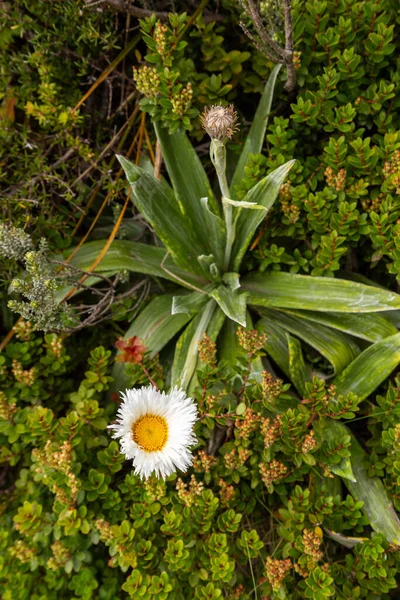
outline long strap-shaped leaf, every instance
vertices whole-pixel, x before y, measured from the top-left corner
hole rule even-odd
[[[290,308],[312,310],[324,312],[332,311],[348,313],[359,312],[359,313],[380,311],[400,308],[400,296],[396,293],[350,281],[333,278],[315,277],[279,272],[267,273],[269,274],[260,273],[252,274],[241,279],[242,290],[249,292],[248,304],[280,308]]]
[[[254,203],[259,206],[263,206],[266,210],[252,210],[244,208],[234,208],[241,211],[237,218],[235,240],[232,248],[233,266],[233,271],[238,272],[243,257],[252,239],[257,228],[264,219],[268,211],[275,201],[279,193],[280,188],[295,161],[293,160],[279,167],[263,179],[250,190],[243,201]]]
[[[305,363],[300,342],[289,334],[286,334],[288,347],[289,359],[289,367],[290,377],[300,396],[303,396],[305,392],[305,382],[310,379],[310,373],[311,369]]]
[[[187,224],[192,226],[196,235],[202,246],[202,251],[197,254],[213,254],[217,259],[216,247],[220,245],[220,240],[209,236],[210,224],[210,216],[204,206],[200,206],[200,198],[207,198],[210,209],[215,215],[220,215],[220,209],[215,199],[207,176],[199,158],[185,132],[180,129],[170,135],[167,129],[162,127],[160,123],[155,123],[154,127],[161,146],[163,156],[176,197]]]
[[[347,395],[351,391],[362,399],[367,398],[391,373],[397,367],[400,362],[400,333],[398,333],[372,345],[365,350],[337,377],[332,381],[336,386],[337,394]]]
[[[172,368],[171,385],[176,385],[187,391],[196,368],[198,353],[198,343],[207,329],[213,314],[217,306],[216,302],[211,298],[203,309],[191,322],[180,337],[176,345],[175,353]]]
[[[239,182],[244,178],[244,170],[249,158],[249,154],[255,154],[261,152],[266,132],[268,122],[268,118],[271,108],[275,84],[281,65],[276,65],[272,71],[266,84],[261,98],[253,120],[252,125],[248,134],[230,185],[232,191]]]
[[[289,358],[288,344],[286,331],[271,318],[267,317],[264,317],[258,321],[256,327],[258,331],[266,332],[268,336],[264,348],[267,353],[285,374],[290,379]]]
[[[226,316],[218,305],[213,313],[209,323],[205,332],[212,342],[216,342],[217,339],[223,327],[225,322],[227,321]],[[197,374],[199,369],[205,366],[198,356],[196,364],[196,369],[191,379],[188,389],[188,394],[193,395],[196,389],[199,385],[198,377]]]
[[[141,340],[152,356],[159,352],[191,319],[192,315],[182,313],[174,315],[171,314],[171,309],[173,296],[169,294],[156,297],[150,302],[133,322],[125,334],[124,339],[136,336]],[[129,382],[125,373],[125,364],[116,362],[113,368],[113,380],[112,391],[124,391]]]
[[[363,502],[363,510],[369,518],[371,526],[376,532],[380,533],[390,542],[400,546],[400,521],[387,494],[384,486],[381,480],[376,477],[369,477],[365,466],[366,453],[360,445],[355,437],[345,425],[339,422],[335,422],[335,427],[341,430],[345,434],[350,434],[351,438],[351,463],[355,481],[345,478],[344,482],[347,487],[355,499]]]
[[[261,309],[261,314],[271,318],[289,332],[299,337],[305,342],[314,348],[330,361],[334,369],[335,373],[338,374],[354,360],[360,352],[358,346],[347,336],[337,331],[326,327],[318,323],[274,309]]]
[[[376,342],[397,333],[397,329],[386,317],[379,313],[367,313],[359,314],[326,312],[326,313],[311,311],[287,309],[284,312],[308,321],[311,323],[318,323],[367,341]],[[394,310],[389,313],[390,314],[398,312]]]
[[[196,257],[204,253],[204,248],[194,233],[191,221],[184,216],[172,193],[168,191],[167,183],[158,180],[142,169],[121,156],[117,157],[131,186],[133,202],[170,252],[175,262],[181,266],[201,273],[201,268]]]
[[[127,240],[114,240],[111,246],[95,270],[95,272],[112,274],[125,270],[159,277],[173,281],[190,289],[194,286],[202,288],[208,283],[201,275],[197,275],[176,265],[170,257],[165,258],[167,253],[166,248],[153,246]],[[100,240],[84,244],[70,261],[70,265],[86,270],[92,263],[104,246],[104,241]]]

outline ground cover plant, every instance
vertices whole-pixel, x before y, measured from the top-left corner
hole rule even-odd
[[[138,151],[133,163],[128,157],[134,146],[122,143],[118,157],[130,188],[118,177],[121,193],[128,192],[122,209],[92,243],[81,239],[70,259],[70,267],[61,269],[57,244],[40,242],[19,220],[1,225],[0,247],[11,273],[17,274],[10,307],[22,314],[0,353],[0,424],[2,473],[0,590],[4,598],[349,598],[390,598],[398,595],[400,531],[399,422],[397,251],[398,106],[396,97],[398,32],[395,2],[344,2],[292,3],[294,59],[274,67],[287,40],[285,11],[273,3],[261,3],[260,10],[276,48],[259,37],[259,21],[251,18],[253,3],[223,4],[222,15],[237,27],[243,22],[243,47],[235,55],[224,37],[230,26],[215,19],[214,6],[192,21],[184,14],[153,16],[140,24],[145,46],[133,79],[143,96],[139,108],[150,114],[154,127],[146,148],[158,148],[153,165]],[[192,469],[162,478],[139,479],[106,428],[115,420],[121,390],[149,385],[167,391],[176,384],[194,399],[199,411]],[[88,287],[101,292],[100,309],[115,317],[89,334],[80,312],[88,300]],[[203,112],[202,123],[212,139],[207,157],[198,111],[205,102],[219,105]],[[243,91],[260,93],[247,117]],[[136,143],[147,136],[142,112]],[[130,325],[122,309],[134,306],[136,315]],[[126,206],[134,206],[133,218],[126,219]],[[125,224],[123,239],[113,239]],[[147,290],[138,303],[140,284]],[[229,106],[234,99],[239,115]],[[203,64],[194,59],[203,52]]]

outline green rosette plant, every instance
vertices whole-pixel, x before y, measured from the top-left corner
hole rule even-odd
[[[204,334],[217,343],[219,358],[234,366],[240,353],[236,334],[239,326],[251,327],[255,321],[258,330],[267,334],[264,348],[271,359],[292,382],[301,398],[306,398],[315,372],[304,357],[300,340],[314,349],[331,364],[333,373],[323,374],[335,385],[334,402],[345,402],[338,419],[352,419],[359,403],[368,397],[400,362],[400,334],[389,316],[400,307],[400,296],[382,288],[337,278],[299,275],[281,272],[249,273],[243,260],[256,231],[277,198],[281,187],[295,161],[289,161],[256,183],[241,201],[231,197],[244,176],[250,155],[261,152],[275,84],[279,69],[277,65],[269,78],[232,178],[228,184],[226,172],[226,143],[236,128],[234,108],[214,107],[205,111],[201,121],[211,137],[210,156],[218,177],[221,202],[215,196],[199,159],[185,133],[180,129],[171,134],[156,121],[154,126],[163,154],[171,185],[119,156],[132,191],[132,201],[155,232],[161,244],[152,246],[126,240],[115,242],[99,267],[104,273],[126,269],[166,279],[176,284],[176,291],[155,297],[134,321],[126,333],[125,340],[137,335],[152,357],[178,334],[170,375],[170,383],[192,392],[197,384],[196,370],[203,364],[198,355],[198,345]],[[351,440],[351,451],[330,469],[343,479],[356,501],[362,500],[371,525],[389,541],[399,543],[400,524],[380,480],[369,478],[362,466],[362,449],[349,429],[337,419],[325,418],[319,422],[319,436],[333,446],[340,440]],[[98,253],[99,243],[94,242],[83,247],[72,260],[74,265],[84,268]],[[117,363],[114,369],[114,390],[122,390],[130,383],[125,364]],[[258,355],[253,362],[253,376],[257,379],[264,367]],[[352,399],[350,408],[343,399]]]
[[[261,317],[259,325],[269,333],[265,348],[272,359],[293,382],[300,363],[292,358],[295,350],[289,342],[292,334],[314,349],[331,364],[334,376],[340,376],[343,370],[362,356],[362,348],[383,340],[391,357],[386,364],[378,352],[374,357],[374,366],[386,376],[400,361],[400,334],[390,319],[390,312],[400,308],[400,295],[381,288],[338,278],[308,276],[282,272],[252,273],[246,269],[243,259],[257,229],[267,216],[294,161],[289,161],[256,183],[242,200],[236,200],[233,193],[243,178],[250,155],[262,150],[273,93],[280,66],[275,66],[266,85],[231,181],[226,180],[226,142],[236,126],[233,109],[216,107],[217,115],[206,112],[203,118],[211,135],[210,155],[218,176],[221,200],[215,196],[200,160],[183,130],[179,129],[171,134],[156,120],[154,127],[160,144],[171,185],[119,156],[131,188],[132,201],[157,235],[159,244],[154,246],[127,240],[116,240],[97,268],[97,272],[106,273],[128,270],[166,279],[176,284],[176,290],[154,298],[134,321],[124,337],[138,336],[153,356],[179,333],[171,371],[171,384],[190,390],[194,384],[198,357],[197,346],[204,333],[217,342],[221,357],[234,365],[237,326],[249,326]],[[103,241],[85,244],[70,261],[72,265],[85,269],[96,259]],[[114,371],[115,389],[123,389],[128,382],[123,364],[117,364]],[[218,113],[227,120],[225,130],[219,128]],[[259,363],[254,365],[255,372],[261,368]]]

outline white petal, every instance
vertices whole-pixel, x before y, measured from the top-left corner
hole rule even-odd
[[[133,461],[133,466],[136,474],[143,478],[148,478],[154,471],[158,477],[165,478],[174,472],[177,468],[185,472],[192,463],[193,458],[189,448],[198,441],[193,433],[193,427],[198,418],[197,409],[192,399],[187,397],[184,391],[174,387],[170,393],[159,392],[152,385],[138,389],[131,389],[121,393],[123,400],[117,411],[116,423],[108,426],[113,432],[112,437],[120,440],[121,453]],[[163,449],[155,452],[147,452],[135,443],[132,436],[132,426],[139,418],[146,414],[157,415],[164,418],[168,425],[168,439]]]

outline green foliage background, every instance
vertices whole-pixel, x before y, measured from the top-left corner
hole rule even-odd
[[[400,511],[400,380],[387,381],[362,403],[348,393],[333,412],[329,385],[316,378],[306,386],[300,406],[286,381],[257,383],[251,376],[249,358],[241,348],[234,369],[225,362],[203,364],[194,393],[203,417],[196,430],[199,440],[193,473],[165,482],[140,483],[105,430],[117,408],[110,398],[112,343],[125,328],[117,319],[94,334],[80,333],[79,344],[95,346],[88,361],[73,338],[35,334],[25,324],[0,356],[1,527],[0,592],[6,600],[66,598],[202,598],[394,598],[398,594],[399,548],[372,530],[361,502],[348,492],[332,469],[343,460],[358,457],[368,475],[381,477],[396,509]],[[396,0],[293,2],[298,88],[290,98],[283,90],[283,69],[262,155],[253,156],[243,182],[233,191],[239,199],[263,176],[294,157],[298,160],[245,261],[248,269],[333,276],[345,271],[358,281],[367,277],[395,291],[399,274],[399,206],[400,149],[398,84],[399,19]],[[98,225],[110,233],[125,194],[125,182],[117,177],[111,149],[103,155],[104,148],[134,110],[138,95],[121,105],[135,90],[130,68],[141,63],[146,47],[139,41],[112,75],[77,112],[70,112],[91,84],[137,32],[125,36],[126,17],[106,10],[86,10],[83,2],[3,2],[1,13],[0,61],[2,72],[1,155],[2,218],[28,230],[36,240],[45,235],[54,251],[77,243],[109,191],[111,199]],[[154,105],[142,98],[141,107],[172,130],[182,123],[201,152],[202,135],[196,115],[206,103],[235,102],[244,124],[238,137],[229,147],[232,165],[272,65],[239,30],[240,9],[231,2],[222,2],[223,21],[196,21],[183,36],[184,44],[168,53],[173,82],[163,80],[163,62],[151,61],[167,97],[171,88],[182,114],[172,112],[173,104]],[[322,434],[325,418],[344,418],[367,452],[358,456],[350,435],[341,430],[328,441]],[[4,299],[7,286],[19,267],[11,260],[1,262],[4,298],[2,327],[4,335],[14,321]],[[97,182],[103,183],[78,236],[70,236]],[[169,362],[168,347],[160,359],[148,356],[148,366],[160,385],[165,385],[162,366]],[[230,431],[216,456],[205,455],[216,428]],[[262,8],[280,33],[281,17],[275,5],[266,2]],[[308,348],[306,357],[320,374],[328,366]],[[139,367],[130,369],[131,385],[147,383]],[[193,99],[185,106],[180,95],[191,82]],[[152,237],[144,227],[137,228],[143,242]],[[73,182],[91,165],[93,170],[78,183]],[[132,119],[132,135],[139,126],[139,117]],[[311,417],[315,439],[308,438]],[[123,151],[131,144],[121,136]],[[392,311],[392,321],[398,325],[397,311]],[[160,292],[153,284],[150,296]]]

